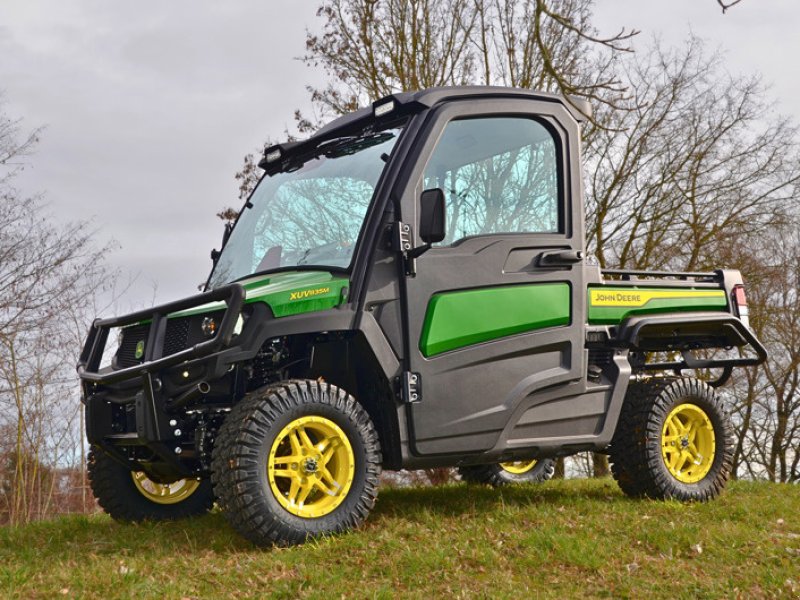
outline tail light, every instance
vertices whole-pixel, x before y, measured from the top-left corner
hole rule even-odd
[[[733,301],[737,308],[738,315],[744,324],[749,328],[749,312],[744,285],[739,284],[734,287],[732,293]]]

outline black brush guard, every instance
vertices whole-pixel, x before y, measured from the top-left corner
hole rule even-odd
[[[228,348],[233,338],[237,320],[241,314],[245,298],[244,288],[238,284],[230,284],[215,290],[119,317],[96,320],[91,327],[76,369],[83,384],[83,401],[86,406],[86,434],[90,443],[101,448],[110,456],[132,470],[143,470],[156,480],[171,481],[176,477],[197,476],[198,468],[181,459],[181,441],[169,423],[160,379],[154,375],[163,370],[187,362],[211,356]],[[189,348],[164,356],[163,351],[168,315],[221,300],[227,306],[218,328],[212,337]],[[142,364],[119,369],[99,368],[111,329],[129,326],[149,320],[150,325]],[[105,426],[110,422],[111,403],[98,396],[97,391],[105,385],[131,381],[140,380],[136,394],[124,403],[135,405],[135,431],[124,433],[110,433]],[[153,458],[144,462],[134,459],[123,449],[127,446],[144,446],[152,452]]]
[[[180,363],[209,355],[226,347],[230,344],[238,317],[240,316],[245,297],[244,288],[238,284],[230,284],[215,290],[119,317],[95,320],[91,327],[77,365],[78,376],[85,382],[99,384],[109,384],[149,374]],[[162,356],[168,315],[180,311],[219,301],[225,301],[226,310],[217,331],[213,337],[192,347],[167,356]],[[110,330],[136,324],[150,320],[149,332],[145,347],[143,364],[116,370],[98,371]]]

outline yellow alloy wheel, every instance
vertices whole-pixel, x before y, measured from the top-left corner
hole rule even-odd
[[[290,513],[303,518],[318,518],[331,513],[344,501],[352,485],[355,471],[355,457],[350,441],[342,429],[335,423],[327,418],[316,416],[305,416],[292,421],[279,432],[271,448],[267,464],[267,475],[272,492],[280,504]]]
[[[158,504],[167,505],[176,504],[182,502],[194,493],[200,485],[200,481],[193,479],[182,479],[172,483],[166,484],[161,484],[153,481],[143,472],[133,472],[131,473],[134,484],[137,489],[144,497],[153,502]]]
[[[500,467],[511,474],[518,475],[524,474],[532,470],[536,465],[538,461],[537,459],[526,461],[516,461],[500,463]]]
[[[684,403],[674,408],[666,418],[662,431],[662,457],[669,472],[679,481],[685,483],[695,483],[703,479],[710,471],[714,461],[715,449],[715,435],[713,426],[707,414],[699,407],[690,403]]]

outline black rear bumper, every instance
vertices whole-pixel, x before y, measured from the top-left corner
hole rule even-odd
[[[672,370],[678,372],[685,369],[722,369],[722,373],[716,381],[708,382],[714,386],[722,385],[730,378],[733,368],[759,365],[767,360],[768,354],[766,349],[749,328],[738,317],[726,312],[696,312],[631,316],[621,324],[616,334],[616,341],[630,350],[644,352],[680,352],[681,360],[648,362],[634,366],[643,371],[657,371]],[[714,357],[699,358],[693,354],[692,349],[722,349],[727,348],[750,349],[753,355],[728,358]]]

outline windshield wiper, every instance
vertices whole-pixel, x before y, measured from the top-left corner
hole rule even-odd
[[[322,151],[321,153],[330,158],[354,154],[359,151],[378,145],[394,137],[394,133],[384,132],[365,136],[354,136],[339,138],[321,144],[316,148]]]
[[[302,168],[310,160],[324,156],[328,158],[335,158],[347,155],[351,155],[363,150],[383,143],[395,137],[395,133],[384,132],[380,133],[358,136],[344,136],[323,141],[308,152],[289,157],[287,166],[281,172],[292,172]]]
[[[296,262],[297,265],[301,265],[305,263],[305,261],[308,257],[308,256],[314,248],[307,248],[303,253],[303,254]]]
[[[297,265],[302,265],[306,264],[306,261],[312,253],[316,253],[318,258],[326,255],[327,251],[339,248],[339,242],[334,241],[309,248],[303,252],[303,254],[296,262]]]

